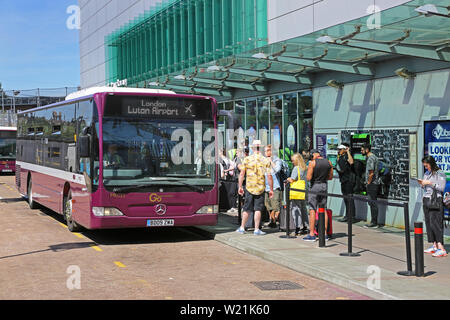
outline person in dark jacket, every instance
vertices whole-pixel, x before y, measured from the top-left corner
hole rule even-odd
[[[342,143],[338,148],[339,152],[338,157],[336,168],[337,172],[338,172],[341,185],[341,191],[344,196],[349,196],[353,194],[355,183],[355,174],[353,173],[352,166],[354,162],[353,158],[350,152],[350,145],[346,143]],[[346,213],[344,217],[338,221],[343,222],[347,222],[351,211],[353,214],[353,218],[355,215],[355,203],[353,199],[343,199],[346,206]]]

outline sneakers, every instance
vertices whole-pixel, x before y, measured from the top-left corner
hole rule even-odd
[[[431,255],[434,257],[445,257],[447,256],[447,252],[444,250],[439,249],[434,253]]]
[[[304,236],[303,240],[308,242],[312,242],[316,241],[317,237],[309,235],[305,237]]]
[[[338,220],[338,221],[343,223],[348,222],[348,218],[347,217],[343,217],[343,218]]]
[[[424,249],[424,253],[433,254],[438,250],[436,247],[432,246],[431,247],[425,250]]]
[[[370,224],[364,226],[364,228],[369,228],[373,229],[375,228],[379,228],[379,225],[374,223],[370,223]]]
[[[231,214],[233,215],[238,214],[238,209],[234,208],[232,208],[228,210],[227,213],[227,214]]]
[[[258,236],[262,236],[267,234],[266,233],[260,230],[255,230],[254,233],[254,235]]]
[[[245,234],[245,228],[244,230],[241,226],[237,231],[236,229],[236,232],[241,234]]]

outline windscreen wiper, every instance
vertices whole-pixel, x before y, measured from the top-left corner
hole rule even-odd
[[[202,193],[205,192],[203,188],[193,185],[187,183],[175,178],[163,177],[165,178],[150,178],[151,180],[156,181],[163,181],[174,182],[180,185],[188,187],[194,190]]]
[[[148,184],[143,184],[139,185],[130,186],[120,187],[115,187],[113,190],[114,193],[120,193],[134,190],[143,189],[153,186],[154,185]]]
[[[134,190],[144,189],[150,187],[160,186],[161,185],[151,184],[142,184],[133,186],[118,187],[114,188],[113,191],[115,193],[119,193],[128,192]],[[165,181],[174,182],[180,185],[188,187],[193,190],[203,193],[205,192],[203,188],[196,186],[180,181],[176,179],[173,180],[168,178],[163,178],[165,179],[154,179],[154,181]]]

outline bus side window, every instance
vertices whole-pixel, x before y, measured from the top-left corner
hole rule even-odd
[[[76,116],[77,114],[77,128],[78,126],[77,135],[77,143],[79,138],[85,128],[91,128],[92,124],[93,116],[93,103],[87,99],[86,101],[82,101],[78,104],[77,111]],[[80,174],[87,174],[90,178],[91,174],[91,158],[81,158],[77,153],[76,157],[77,161],[77,172]],[[92,130],[88,130],[90,135],[92,135]]]

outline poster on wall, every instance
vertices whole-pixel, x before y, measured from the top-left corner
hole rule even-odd
[[[318,150],[322,157],[326,158],[327,156],[326,147],[327,135],[322,134],[318,134],[317,136],[316,134],[316,146],[317,152]]]
[[[447,177],[447,182],[445,190],[445,193],[450,192],[450,121],[433,121],[425,122],[424,127],[424,154],[425,156],[429,155],[433,156],[436,162],[440,169],[444,171]],[[446,219],[450,220],[450,213],[448,209],[446,209],[445,212]]]
[[[338,152],[339,140],[339,135],[335,134],[331,135],[327,135],[326,156],[327,159],[332,163],[333,167],[336,167],[337,161]]]

